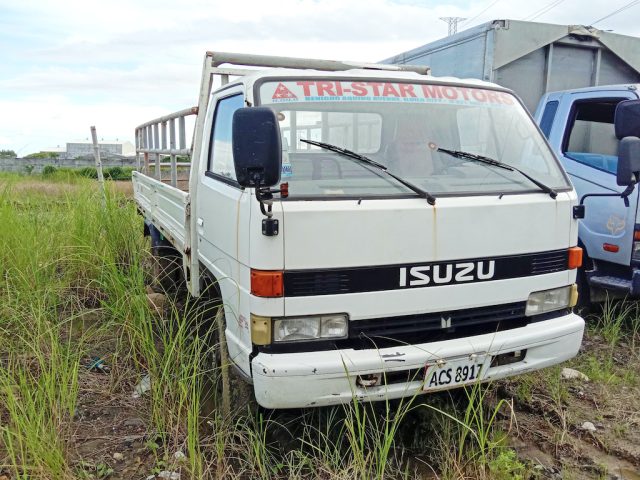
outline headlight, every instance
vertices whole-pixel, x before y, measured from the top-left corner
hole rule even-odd
[[[572,285],[558,288],[531,293],[528,299],[526,307],[525,315],[528,316],[536,315],[552,311],[570,307],[573,302]]]
[[[273,332],[273,342],[279,342],[306,341],[311,340],[346,338],[348,331],[348,327],[347,316],[343,314],[337,314],[333,315],[326,315],[314,317],[294,317],[278,319],[274,319]]]

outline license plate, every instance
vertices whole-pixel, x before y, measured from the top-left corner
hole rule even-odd
[[[425,366],[425,381],[423,389],[428,391],[451,388],[477,382],[482,376],[486,357],[473,355],[473,356],[448,360],[442,360],[437,362],[429,363]]]

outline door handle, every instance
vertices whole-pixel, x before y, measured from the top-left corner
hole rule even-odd
[[[203,218],[197,218],[196,224],[198,233],[202,234],[204,230],[204,222]]]

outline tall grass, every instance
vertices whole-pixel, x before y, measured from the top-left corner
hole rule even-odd
[[[68,448],[79,390],[78,375],[82,358],[86,355],[87,342],[109,325],[95,325],[88,329],[79,327],[81,314],[89,309],[98,310],[111,300],[100,287],[110,267],[123,264],[123,257],[132,251],[134,231],[141,226],[133,209],[116,196],[110,196],[108,208],[103,211],[90,182],[63,183],[60,189],[34,178],[24,182],[11,176],[2,176],[0,186],[0,263],[2,271],[0,282],[0,337],[3,346],[0,361],[0,462],[11,469],[18,478],[66,478],[72,476]]]
[[[219,304],[170,297],[161,313],[149,306],[145,288],[150,282],[148,246],[142,236],[142,221],[131,202],[110,188],[104,210],[100,196],[91,180],[64,177],[60,171],[45,181],[40,177],[0,176],[0,443],[0,472],[7,468],[15,478],[75,479],[84,462],[76,455],[73,435],[79,421],[76,413],[84,392],[81,380],[85,361],[98,349],[107,347],[111,368],[109,394],[130,401],[134,383],[149,374],[151,390],[135,402],[147,424],[147,444],[159,467],[181,471],[183,478],[357,478],[362,479],[413,478],[419,465],[410,458],[430,450],[429,461],[442,478],[488,478],[502,448],[496,435],[497,412],[506,409],[504,404],[487,408],[486,390],[473,386],[462,406],[449,402],[434,406],[432,397],[411,397],[405,400],[370,405],[356,401],[340,407],[273,414],[255,408],[226,417],[218,394],[220,362],[216,319]],[[418,430],[424,433],[418,442],[405,442]],[[180,462],[172,457],[178,449],[187,456]]]

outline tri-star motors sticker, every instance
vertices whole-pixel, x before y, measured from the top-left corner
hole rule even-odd
[[[299,80],[301,81],[279,82],[270,96],[274,102],[287,101],[300,98],[301,101],[326,101],[331,100],[346,101],[386,99],[384,101],[409,101],[424,102],[428,101],[501,105],[512,105],[515,100],[508,93],[484,89],[459,86],[431,84],[415,84],[398,82],[346,81],[316,80]],[[268,84],[272,89],[274,84]]]

